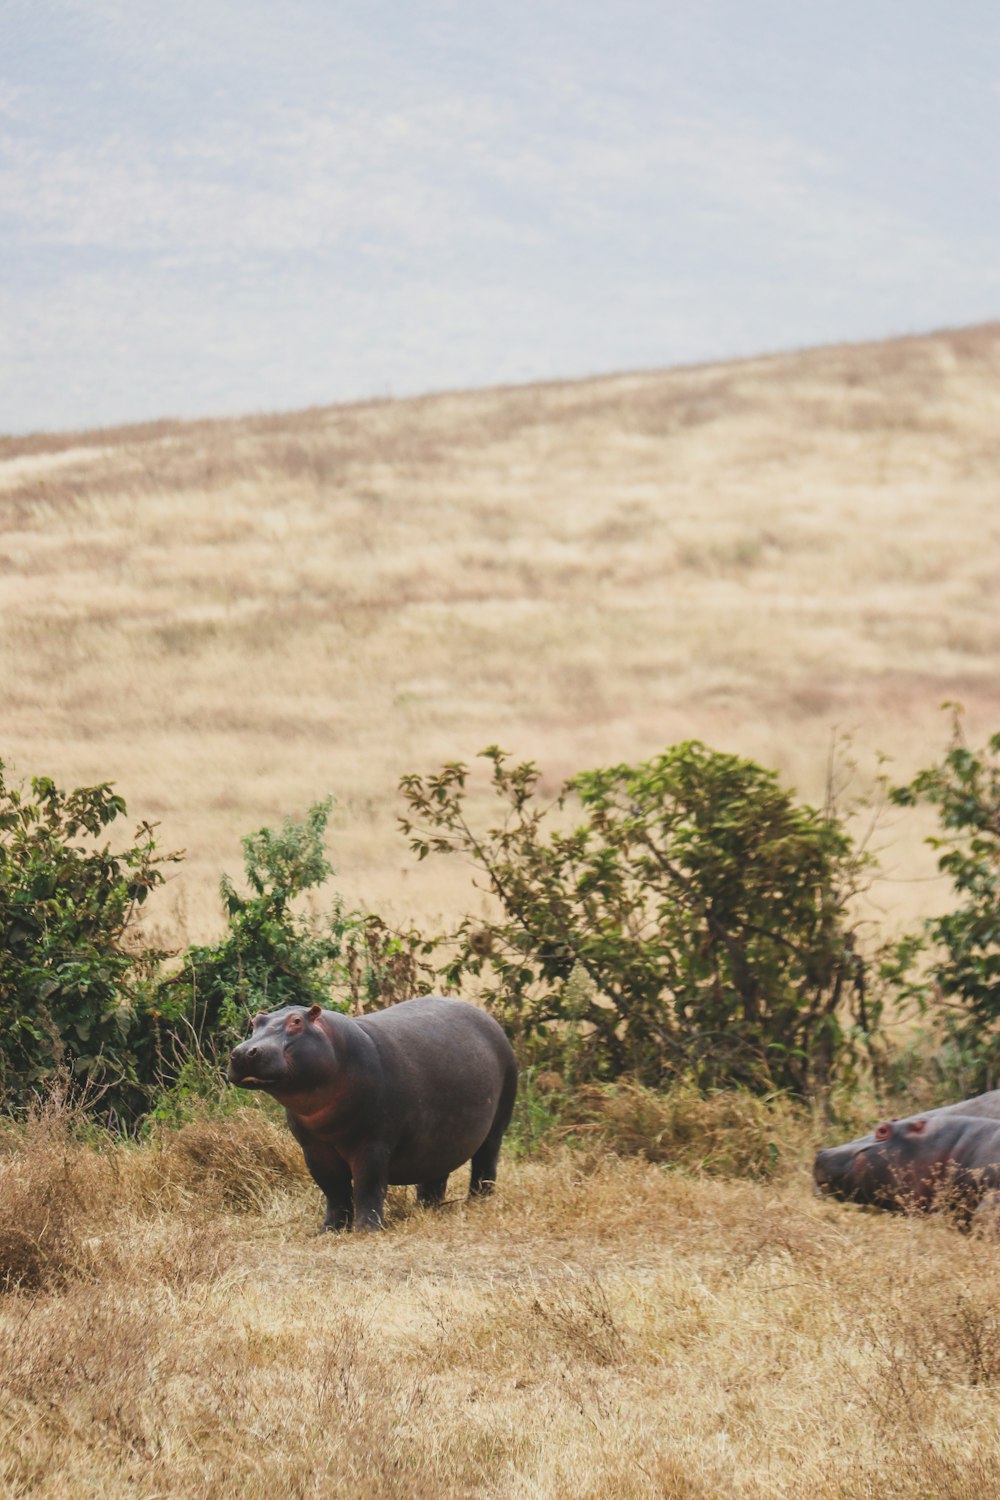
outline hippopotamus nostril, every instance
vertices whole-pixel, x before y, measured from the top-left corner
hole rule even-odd
[[[259,1046],[243,1043],[236,1046],[230,1054],[231,1062],[240,1065],[246,1065],[254,1061],[258,1058],[260,1051]]]

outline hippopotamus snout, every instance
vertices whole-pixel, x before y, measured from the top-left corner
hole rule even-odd
[[[233,1049],[228,1068],[228,1080],[235,1085],[246,1088],[258,1088],[273,1085],[283,1073],[283,1058],[281,1049],[270,1042],[251,1038]]]
[[[813,1173],[815,1184],[824,1192],[829,1191],[841,1182],[845,1174],[850,1169],[856,1150],[855,1142],[850,1145],[823,1149],[817,1152],[814,1160]]]
[[[839,1146],[822,1149],[816,1153],[813,1168],[814,1185],[818,1194],[846,1199],[857,1197],[870,1187],[874,1164],[869,1155],[880,1139],[874,1131],[868,1136]]]
[[[817,1191],[822,1194],[829,1192],[833,1176],[833,1165],[829,1158],[834,1154],[832,1150],[821,1150],[816,1153],[813,1168],[814,1185]]]

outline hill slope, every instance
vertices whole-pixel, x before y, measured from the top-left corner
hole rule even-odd
[[[429,917],[468,901],[465,872],[416,868],[394,826],[399,774],[474,754],[492,740],[541,763],[551,786],[573,769],[649,754],[689,735],[763,759],[814,799],[821,795],[831,730],[856,731],[864,766],[879,747],[902,775],[938,753],[946,733],[939,702],[961,698],[975,735],[1000,727],[1000,510],[996,461],[1000,424],[1000,324],[886,343],[825,349],[717,366],[308,411],[290,415],[0,441],[1,754],[21,773],[117,781],[135,815],[161,819],[163,843],[190,850],[168,925],[202,936],[219,926],[213,893],[220,870],[240,871],[239,836],[333,791],[338,798],[334,856],[347,900],[380,905],[398,916]],[[896,875],[909,875],[919,835],[910,827],[889,862]],[[908,909],[923,898],[902,885],[888,898]]]

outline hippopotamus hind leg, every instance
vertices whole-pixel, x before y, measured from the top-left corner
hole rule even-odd
[[[488,1138],[472,1158],[469,1197],[487,1196],[494,1191],[501,1138],[494,1140]]]
[[[416,1196],[418,1204],[425,1206],[437,1206],[444,1200],[448,1179],[447,1175],[443,1177],[418,1184]]]
[[[517,1069],[513,1061],[505,1079],[497,1109],[488,1135],[472,1158],[469,1197],[487,1196],[492,1193],[496,1182],[498,1160],[503,1137],[512,1116],[517,1086]]]

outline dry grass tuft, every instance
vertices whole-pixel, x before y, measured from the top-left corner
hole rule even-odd
[[[86,1263],[85,1240],[86,1218],[84,1207],[91,1174],[85,1169],[90,1164],[41,1148],[30,1153],[19,1153],[0,1160],[0,1289],[7,1291],[16,1288],[31,1290],[62,1285]]]
[[[75,1135],[81,1124],[81,1111],[68,1103],[64,1090],[41,1102],[20,1127],[6,1121],[0,1139],[0,1290],[37,1290],[60,1286],[91,1269],[92,1201],[106,1196],[113,1171],[108,1159],[91,1150],[82,1149]]]
[[[650,1162],[669,1164],[722,1177],[773,1178],[801,1148],[809,1132],[809,1123],[784,1097],[764,1098],[733,1089],[704,1096],[684,1084],[665,1091],[654,1091],[629,1080],[612,1086],[580,1086],[567,1096],[559,1111],[566,1131],[576,1138],[596,1143],[622,1155],[637,1155]]]
[[[228,1210],[258,1211],[279,1191],[291,1182],[307,1180],[301,1150],[285,1127],[266,1117],[261,1111],[250,1108],[233,1112],[223,1119],[204,1118],[162,1132],[158,1138],[159,1153],[158,1172],[164,1186],[186,1197],[197,1196]]]

